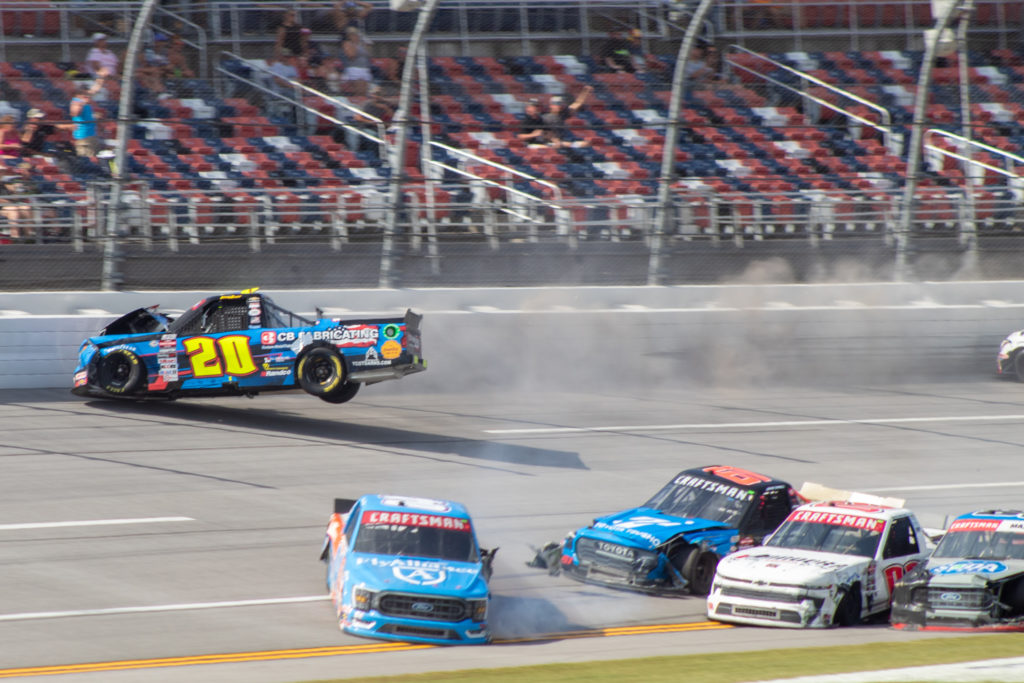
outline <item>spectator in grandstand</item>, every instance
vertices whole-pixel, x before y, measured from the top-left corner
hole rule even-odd
[[[395,59],[390,59],[385,62],[384,71],[385,79],[390,82],[396,84],[400,82],[404,72],[405,64],[408,54],[408,50],[407,46],[403,45],[397,48]]]
[[[544,146],[547,142],[547,134],[545,124],[540,111],[540,104],[538,100],[532,99],[525,105],[524,116],[517,138],[528,145],[535,146]]]
[[[633,73],[639,71],[644,71],[644,65],[645,61],[639,41],[640,34],[639,30],[631,31],[628,38],[622,36],[620,31],[609,31],[608,37],[602,47],[598,56],[602,67],[613,72],[624,73]]]
[[[592,86],[587,85],[580,92],[571,104],[565,105],[562,96],[553,96],[549,102],[548,111],[541,115],[546,133],[546,141],[549,146],[557,148],[566,147],[582,147],[588,144],[584,141],[573,139],[566,123],[567,119],[578,112],[586,102],[593,90]]]
[[[138,82],[145,88],[155,94],[165,92],[164,77],[168,70],[169,62],[167,55],[167,36],[157,33],[153,39],[153,43],[148,46],[140,56],[140,62],[136,69]]]
[[[27,112],[25,122],[21,132],[22,154],[27,157],[43,155],[47,139],[56,132],[55,126],[44,122],[45,113],[37,108],[32,108]]]
[[[332,18],[335,29],[341,34],[343,39],[347,36],[347,30],[351,27],[359,28],[362,20],[372,11],[373,7],[369,2],[365,2],[361,0],[338,0],[334,5],[332,12]]]
[[[714,79],[714,72],[705,61],[705,52],[701,47],[694,45],[689,53],[686,64],[685,72],[687,83],[692,87],[700,87],[705,85]]]
[[[0,214],[6,219],[9,238],[16,240],[27,237],[33,211],[30,196],[38,193],[37,186],[31,177],[31,165],[24,162],[17,166],[15,173],[6,175],[0,180]]]
[[[173,35],[169,40],[166,48],[167,66],[166,78],[172,79],[193,78],[195,74],[189,66],[184,50],[185,43],[180,35]]]
[[[106,77],[101,75],[93,84],[85,83],[80,83],[76,94],[70,102],[69,111],[73,125],[72,137],[76,155],[93,159],[99,150],[99,139],[97,135],[97,122],[92,103],[94,93],[101,89]]]
[[[92,47],[86,57],[86,69],[91,76],[96,77],[103,72],[112,76],[116,76],[118,72],[119,60],[116,54],[107,47],[107,35],[102,33],[94,33],[92,39]]]
[[[372,63],[367,45],[360,30],[354,26],[349,26],[346,30],[346,40],[342,43],[341,56],[343,67],[341,78],[344,93],[352,95],[364,95],[368,92],[372,79]]]
[[[284,12],[277,30],[275,49],[275,57],[280,58],[286,49],[294,56],[304,56],[308,48],[309,34],[299,22],[295,11],[289,9]]]
[[[6,115],[0,118],[0,159],[12,159],[20,156],[22,144],[19,132],[16,125],[16,121],[14,115]]]
[[[363,112],[374,118],[370,118],[356,114],[351,121],[351,125],[364,130],[376,137],[379,133],[377,118],[386,125],[391,119],[394,113],[394,109],[378,86],[370,85],[370,98],[361,107]],[[351,130],[346,129],[346,144],[354,151],[364,151],[379,155],[380,145],[365,137]]]

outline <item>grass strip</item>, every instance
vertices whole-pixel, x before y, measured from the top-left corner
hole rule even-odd
[[[347,683],[462,683],[484,681],[491,683],[576,683],[640,681],[647,683],[734,683],[809,675],[817,675],[943,664],[1024,655],[1024,633],[939,638],[902,642],[886,642],[855,645],[654,657],[633,659],[456,671],[343,679]]]

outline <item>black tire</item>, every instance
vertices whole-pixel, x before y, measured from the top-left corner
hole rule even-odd
[[[1021,382],[1024,382],[1024,351],[1018,351],[1013,358],[1013,365],[1016,379]]]
[[[106,392],[116,395],[129,395],[136,391],[142,383],[144,371],[144,366],[136,354],[126,349],[117,349],[104,357],[98,362],[97,380],[100,387]]]
[[[833,624],[840,626],[854,626],[861,623],[862,601],[861,590],[859,584],[855,584],[844,593],[837,606],[833,618]]]
[[[322,395],[319,398],[329,403],[338,404],[344,403],[352,399],[358,392],[361,384],[356,382],[344,382],[330,393]]]
[[[681,569],[681,573],[688,583],[691,594],[699,596],[707,596],[710,591],[718,561],[717,556],[711,552],[693,548],[684,559]]]
[[[297,363],[296,374],[300,387],[308,393],[321,398],[331,395],[345,385],[345,366],[343,360],[335,349],[319,346],[311,349],[302,355]]]

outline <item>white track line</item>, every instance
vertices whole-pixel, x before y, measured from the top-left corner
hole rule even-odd
[[[0,531],[16,530],[73,527],[96,526],[136,524],[196,521],[192,518],[180,516],[176,517],[131,518],[119,519],[91,520],[52,522],[6,524],[0,525]]]
[[[483,433],[501,435],[566,434],[596,432],[630,432],[705,429],[728,429],[851,425],[936,423],[943,422],[1001,421],[1024,420],[1024,414],[1010,415],[948,416],[900,418],[832,419],[729,423],[705,423],[587,427],[558,427],[536,428],[498,429],[483,430]]]
[[[330,596],[309,596],[200,603],[188,603],[161,605],[82,610],[68,610],[64,611],[0,614],[0,622],[47,619],[71,617],[160,612],[259,606],[313,602],[327,600]]]

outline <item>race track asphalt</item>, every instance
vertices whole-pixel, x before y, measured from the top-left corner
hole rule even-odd
[[[941,526],[947,516],[982,507],[1021,507],[1024,484],[1024,385],[992,378],[994,343],[991,332],[955,341],[958,353],[950,363],[949,344],[924,345],[899,312],[888,312],[873,326],[852,325],[842,333],[843,350],[769,322],[771,349],[749,352],[750,332],[725,325],[700,337],[679,335],[677,315],[628,317],[462,316],[424,327],[428,373],[365,389],[351,403],[337,407],[299,393],[147,404],[76,399],[60,389],[0,392],[0,677],[44,673],[35,667],[96,663],[91,672],[41,676],[32,680],[281,682],[348,676],[919,638],[879,626],[809,633],[750,628],[706,629],[701,599],[650,597],[574,583],[525,566],[534,548],[603,513],[638,505],[680,469],[707,464],[734,464],[786,479],[905,497],[927,526]],[[521,641],[474,648],[387,649],[340,633],[323,589],[323,566],[317,560],[332,498],[382,492],[457,499],[470,507],[483,545],[500,547],[496,564],[492,624],[497,638]],[[589,634],[578,638],[539,638],[547,634],[657,624],[693,624],[644,635]],[[232,664],[173,659],[171,668],[139,660],[237,654]],[[867,337],[856,354],[858,329]]]

